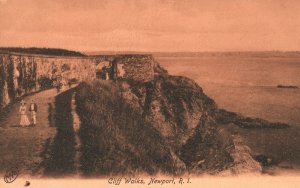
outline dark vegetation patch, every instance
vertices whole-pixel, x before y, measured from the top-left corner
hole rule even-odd
[[[53,80],[46,76],[41,76],[38,80],[38,82],[41,88],[41,90],[52,88],[54,85]]]
[[[217,110],[214,114],[214,116],[217,122],[221,124],[226,124],[233,123],[237,125],[242,128],[252,129],[253,128],[271,128],[275,129],[288,128],[289,126],[288,124],[276,122],[274,123],[267,121],[263,119],[257,118],[253,118],[245,117],[236,113],[227,111],[223,109],[217,109]]]
[[[263,167],[271,166],[277,163],[276,162],[275,160],[270,157],[268,157],[264,155],[260,154],[261,155],[254,156],[254,159],[260,163]]]
[[[119,86],[111,82],[99,81],[92,84],[81,84],[76,95],[77,111],[80,117],[81,122],[80,135],[82,142],[82,170],[87,175],[102,175],[131,174],[143,173],[152,174],[160,172],[175,174],[181,173],[182,169],[177,164],[172,156],[170,147],[165,142],[159,132],[146,122],[141,114],[134,109],[122,98]]]
[[[66,49],[52,48],[38,48],[34,47],[30,48],[12,47],[2,47],[1,46],[0,51],[9,52],[20,53],[33,54],[46,55],[63,56],[74,56],[81,57],[85,57],[88,56],[80,52],[67,50]]]

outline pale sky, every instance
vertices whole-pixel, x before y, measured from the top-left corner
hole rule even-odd
[[[242,51],[265,50],[300,50],[300,1],[296,0],[0,0],[0,46],[43,47],[51,47],[64,48],[83,51],[165,51]]]

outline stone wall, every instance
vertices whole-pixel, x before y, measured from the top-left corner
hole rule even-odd
[[[121,79],[138,81],[143,82],[148,82],[153,80],[154,78],[154,59],[152,55],[135,54],[131,55],[122,55],[118,54],[120,55],[105,55],[93,56],[94,59],[96,64],[96,70],[99,71],[103,70],[109,73],[109,77],[110,79],[119,80]]]
[[[125,79],[146,82],[152,81],[154,78],[154,68],[153,70],[154,65],[154,61],[152,56],[150,55],[121,55],[116,58],[113,63],[115,67],[116,73],[116,78],[119,79]]]

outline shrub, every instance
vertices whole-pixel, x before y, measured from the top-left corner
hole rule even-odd
[[[38,80],[38,82],[40,86],[41,89],[48,89],[53,87],[53,80],[52,80],[49,78],[45,76],[41,76]]]
[[[71,70],[71,68],[69,64],[63,64],[61,68],[62,73],[63,72]]]
[[[83,167],[83,171],[88,174],[95,173],[106,175],[117,174],[134,174],[138,172],[145,172],[149,174],[153,174],[162,171],[168,173],[176,174],[177,169],[174,164],[175,163],[170,153],[170,149],[163,138],[157,130],[152,127],[137,110],[132,107],[123,99],[121,90],[118,84],[107,81],[97,81],[90,84],[85,83],[80,85],[76,95],[77,111],[80,117],[81,123],[80,133],[85,155],[82,157]]]

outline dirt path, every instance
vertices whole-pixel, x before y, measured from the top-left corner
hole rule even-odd
[[[8,169],[12,167],[18,167],[20,170],[20,174],[24,176],[31,175],[39,176],[48,175],[65,175],[77,173],[76,166],[74,163],[75,156],[78,156],[78,140],[76,134],[76,129],[74,132],[74,125],[78,127],[78,122],[74,124],[73,119],[75,109],[72,102],[73,91],[72,89],[63,93],[68,93],[57,95],[56,89],[51,89],[26,97],[27,107],[32,99],[38,104],[37,127],[18,127],[19,119],[18,112],[19,108],[19,104],[13,105],[11,111],[3,119],[0,123],[0,174],[3,174]]]

